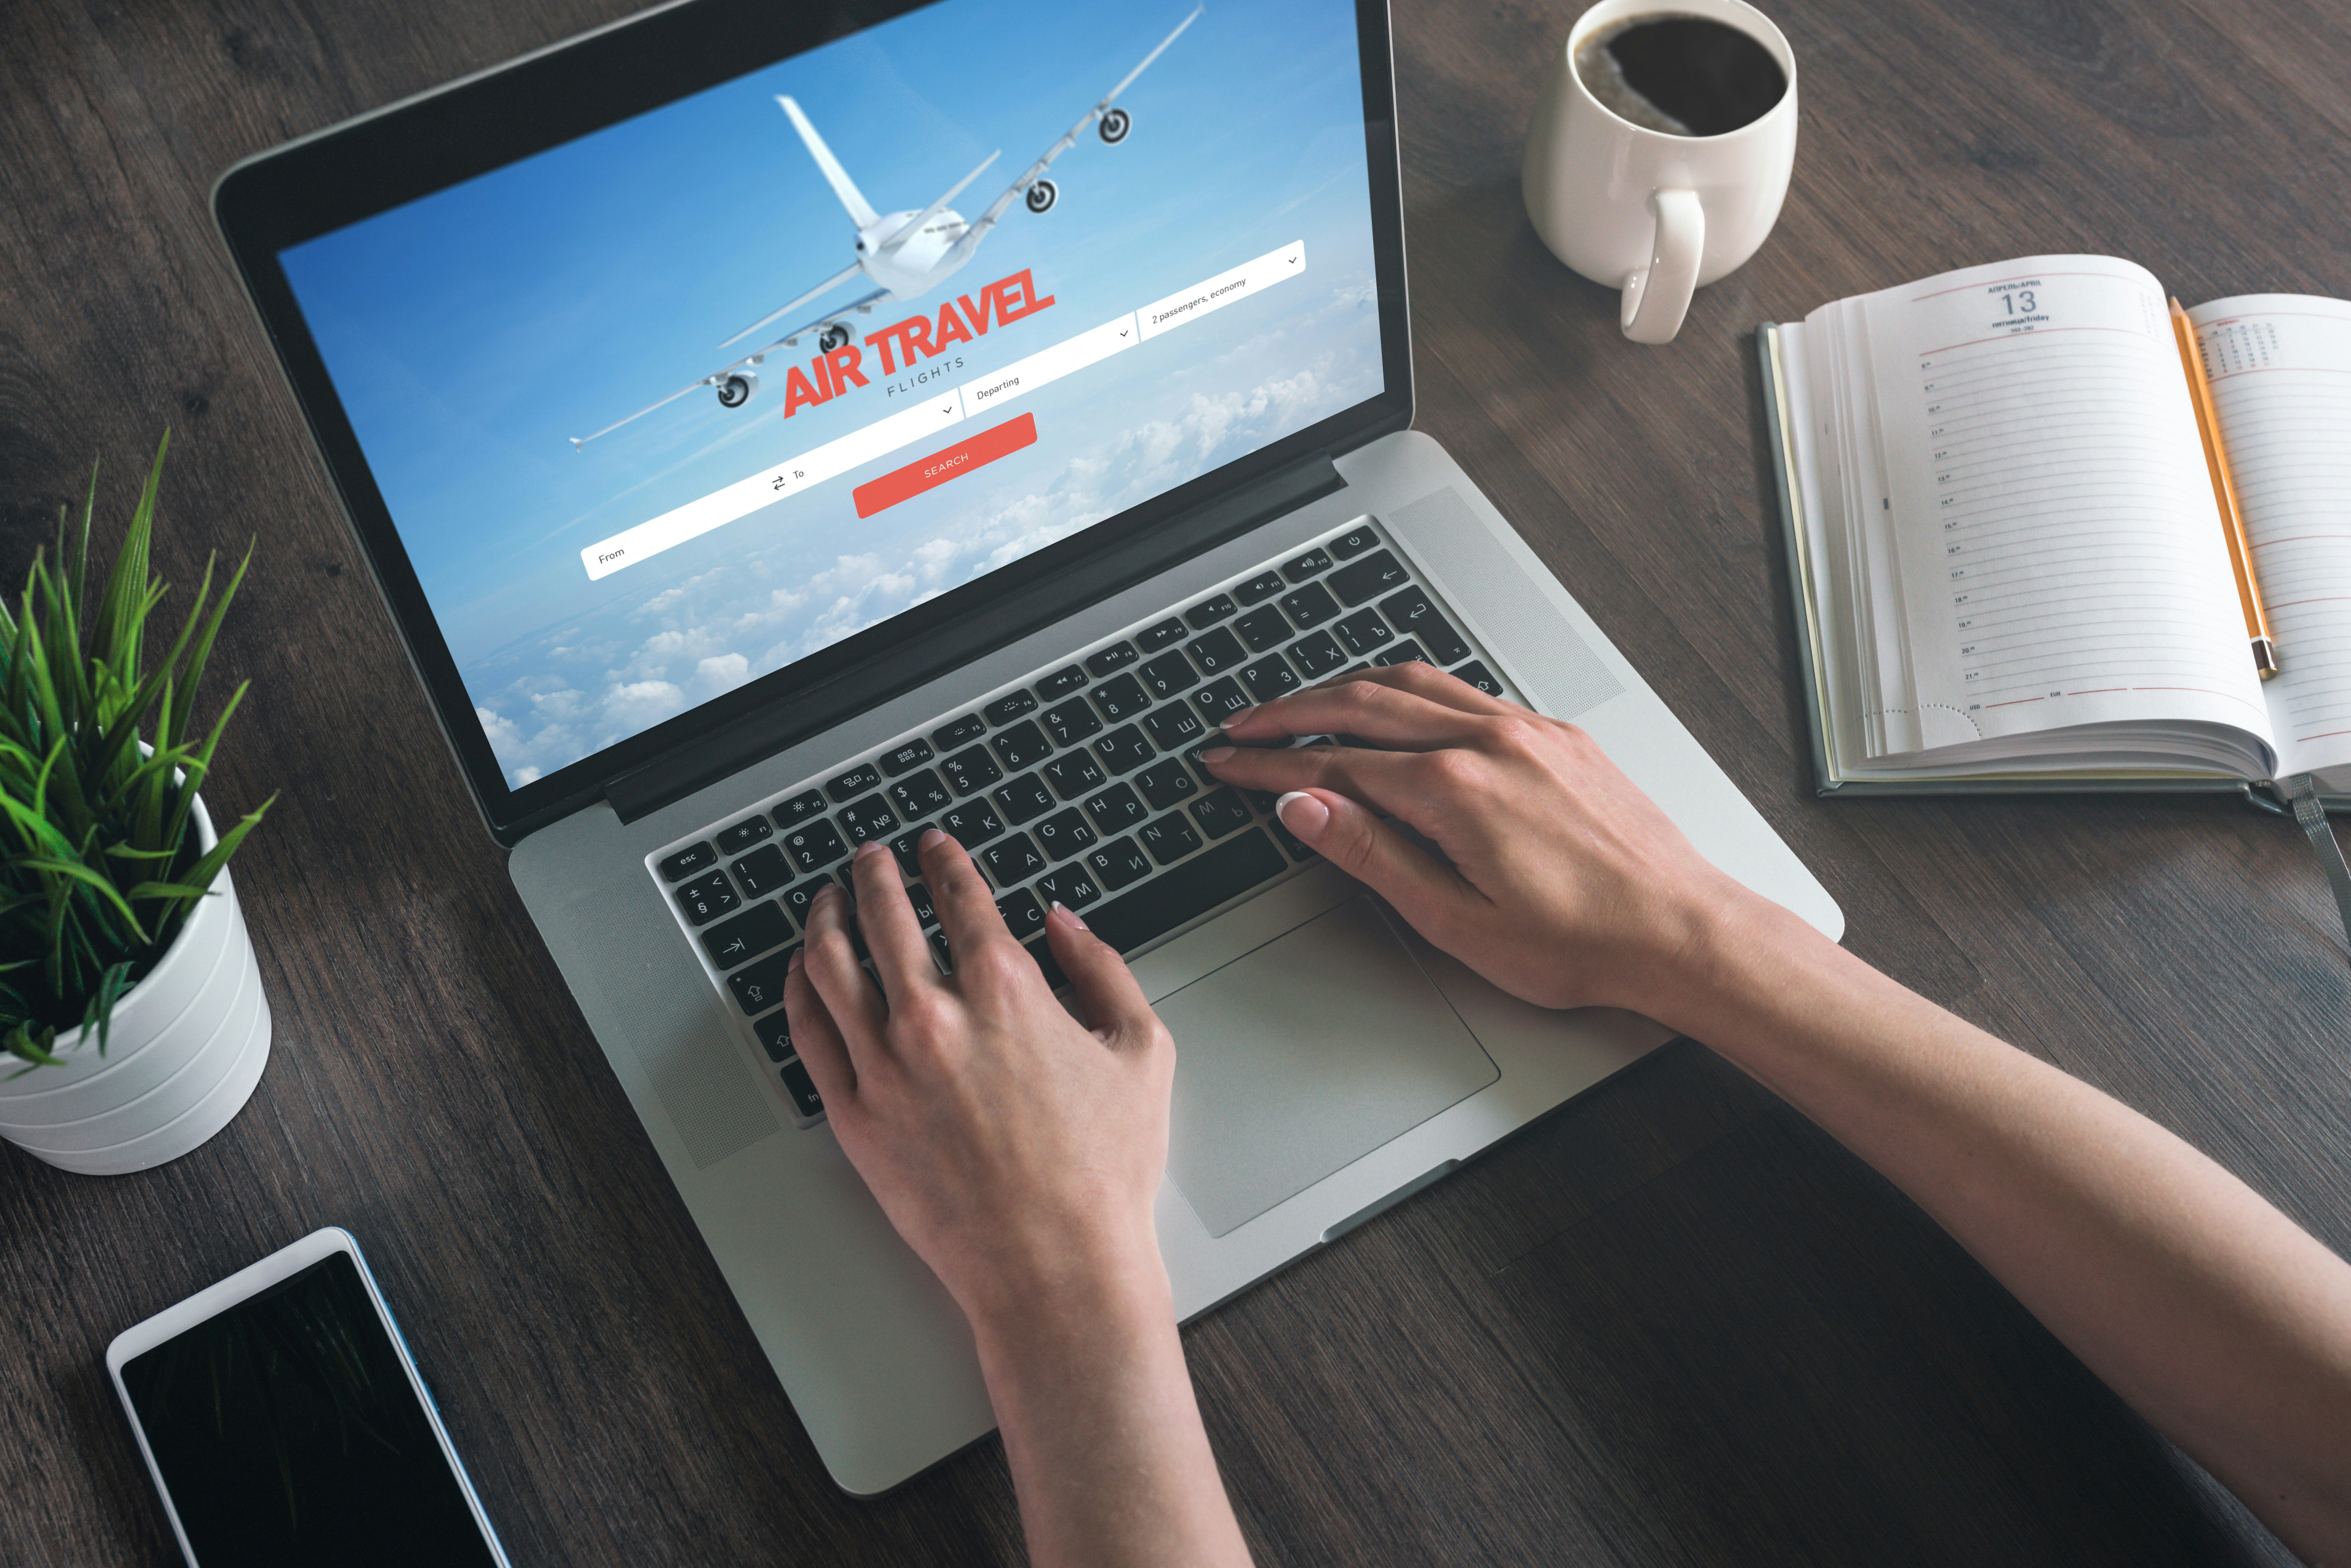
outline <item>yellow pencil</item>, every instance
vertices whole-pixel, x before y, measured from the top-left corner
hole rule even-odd
[[[2249,544],[2229,473],[2209,383],[2191,323],[2176,298],[2169,299],[2169,311],[2234,571],[2255,665],[2262,680],[2271,679],[2280,671],[2277,651],[2258,591]]]

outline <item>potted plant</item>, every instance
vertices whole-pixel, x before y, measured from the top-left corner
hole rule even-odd
[[[191,610],[163,654],[150,664],[150,618],[168,591],[149,571],[150,541],[167,432],[114,563],[95,597],[89,592],[96,471],[78,525],[60,508],[54,559],[37,554],[17,617],[0,602],[0,1134],[56,1166],[93,1174],[141,1170],[187,1153],[227,1124],[249,1095],[266,1060],[271,1027],[256,958],[225,865],[269,802],[217,835],[199,795],[223,730],[247,689],[241,684],[206,731],[194,725],[197,693],[215,636],[246,570],[243,563],[215,600],[211,559]]]

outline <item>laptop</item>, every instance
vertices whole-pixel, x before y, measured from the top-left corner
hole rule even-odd
[[[1415,430],[1389,27],[1380,0],[1119,0],[1079,9],[1014,0],[799,6],[770,0],[684,0],[264,153],[228,171],[214,192],[218,222],[519,895],[833,1478],[852,1494],[880,1494],[992,1427],[967,1325],[842,1157],[778,1004],[807,902],[867,839],[892,844],[925,913],[911,843],[934,824],[967,845],[1042,967],[1041,911],[1058,898],[1124,953],[1178,1041],[1171,1154],[1156,1220],[1180,1314],[1192,1318],[1377,1214],[1653,1049],[1667,1031],[1627,1013],[1538,1010],[1487,985],[1281,830],[1267,799],[1218,784],[1196,758],[1223,714],[1362,665],[1419,659],[1588,730],[1720,868],[1837,936],[1838,907],[1439,444]]]

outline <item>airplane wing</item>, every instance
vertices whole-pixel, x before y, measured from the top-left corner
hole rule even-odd
[[[894,297],[889,289],[875,290],[843,306],[811,319],[701,379],[584,437],[569,438],[576,449],[584,453],[585,444],[695,392],[718,385],[730,374],[756,363],[776,350],[792,343],[801,337]]]
[[[1013,202],[1021,198],[1061,154],[1071,147],[1081,133],[1105,113],[1115,100],[1204,11],[1205,5],[1196,6],[1164,40],[1062,135],[983,212],[948,253],[940,265],[958,264],[969,256]]]
[[[769,325],[775,320],[811,301],[857,276],[861,269],[858,264],[852,263],[850,267],[722,341],[717,347],[726,348]]]

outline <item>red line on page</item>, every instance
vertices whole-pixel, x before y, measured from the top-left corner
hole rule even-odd
[[[2045,336],[2068,331],[2103,330],[2137,337],[2144,335],[2129,329],[2100,327],[2074,327],[2070,328],[2053,328],[2041,330],[1998,335],[1967,341],[1921,352],[1917,357],[1924,358],[1981,343]]]

